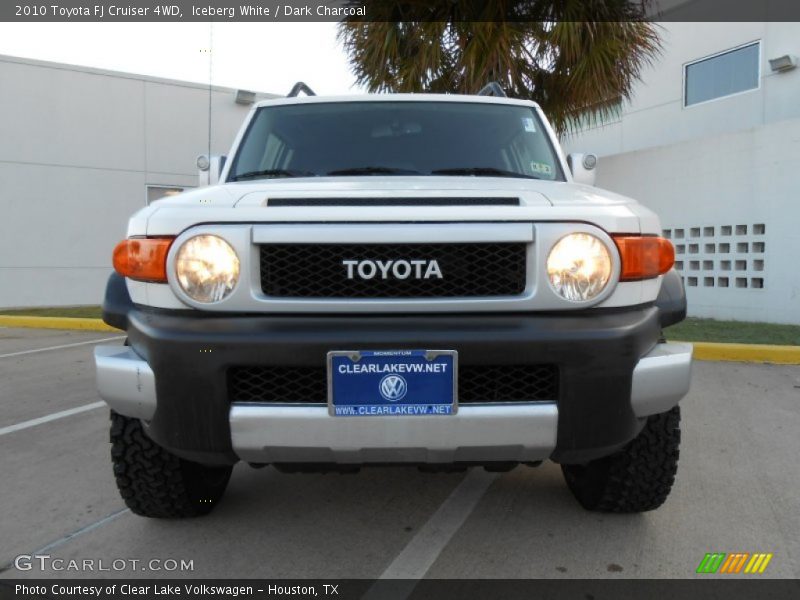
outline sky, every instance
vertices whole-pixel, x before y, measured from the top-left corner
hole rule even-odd
[[[86,66],[202,83],[255,91],[286,94],[296,81],[304,81],[320,95],[360,93],[364,90],[356,87],[343,50],[336,40],[336,23],[140,23],[40,23],[0,23],[0,54]]]

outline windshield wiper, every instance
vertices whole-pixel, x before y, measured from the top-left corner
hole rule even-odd
[[[236,175],[231,179],[234,181],[238,181],[243,179],[260,178],[285,177],[307,177],[318,176],[314,173],[309,171],[284,169],[267,169],[263,170],[251,171]]]
[[[455,168],[439,169],[431,171],[431,175],[461,175],[484,176],[516,177],[519,178],[540,179],[539,177],[492,167],[468,167],[464,168]]]
[[[326,174],[331,176],[346,175],[379,175],[383,174],[398,175],[409,175],[420,174],[419,171],[408,169],[380,166],[364,166],[330,171]]]

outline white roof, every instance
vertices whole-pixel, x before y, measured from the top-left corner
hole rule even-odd
[[[368,94],[333,96],[302,96],[275,98],[258,102],[256,107],[306,103],[338,103],[394,101],[415,101],[477,103],[499,104],[538,107],[538,104],[532,101],[503,97],[454,94],[441,94],[407,93],[398,94],[380,93],[378,94]]]

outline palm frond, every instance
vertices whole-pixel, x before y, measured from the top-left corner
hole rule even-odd
[[[565,133],[580,122],[598,122],[615,115],[622,99],[629,99],[634,85],[645,67],[657,57],[661,48],[656,25],[643,19],[651,0],[495,0],[491,2],[468,0],[363,0],[371,20],[350,19],[339,24],[338,38],[347,53],[358,84],[365,86],[371,92],[414,92],[475,93],[489,81],[498,81],[510,96],[535,100],[545,110],[558,133]]]

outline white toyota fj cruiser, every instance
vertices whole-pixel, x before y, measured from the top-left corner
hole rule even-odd
[[[134,513],[155,518],[207,514],[221,498],[237,461],[289,471],[355,470],[366,464],[415,464],[430,470],[480,466],[497,471],[550,459],[561,464],[568,486],[586,509],[626,512],[651,510],[666,500],[676,473],[680,432],[678,402],[689,390],[692,346],[665,342],[661,329],[685,318],[685,298],[670,242],[661,238],[658,217],[632,200],[591,186],[596,158],[591,155],[564,156],[545,116],[535,103],[504,98],[489,85],[484,95],[367,95],[348,97],[291,96],[255,104],[227,159],[203,159],[210,185],[153,203],[130,218],[128,237],[117,246],[104,304],[104,321],[128,332],[126,346],[95,348],[98,391],[111,407],[112,462],[120,493]]]

